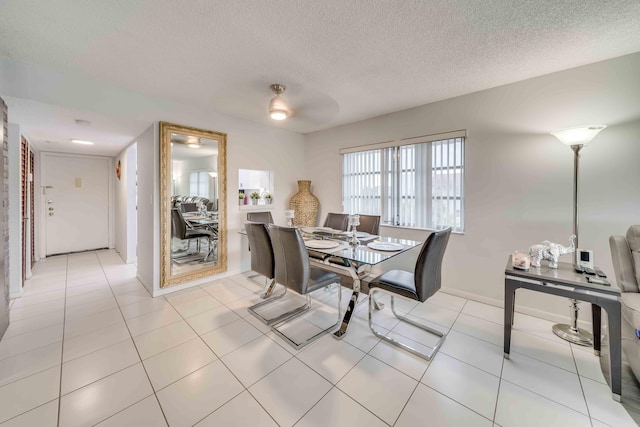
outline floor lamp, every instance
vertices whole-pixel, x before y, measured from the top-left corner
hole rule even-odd
[[[602,130],[607,126],[604,125],[594,125],[565,129],[551,132],[551,134],[563,143],[570,146],[574,153],[573,195],[573,233],[576,237],[575,242],[575,247],[578,248],[579,237],[578,232],[578,178],[580,151],[585,146]],[[591,333],[577,326],[579,308],[577,300],[571,299],[571,325],[563,324],[555,324],[552,328],[553,332],[561,338],[572,343],[585,346],[593,346],[593,337]],[[577,249],[573,256],[573,263],[577,265]]]

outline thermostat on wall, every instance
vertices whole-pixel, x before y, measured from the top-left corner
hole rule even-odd
[[[577,264],[581,266],[586,267],[593,269],[594,268],[593,257],[593,251],[591,250],[581,249],[577,249]]]

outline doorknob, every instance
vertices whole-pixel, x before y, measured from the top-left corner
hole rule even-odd
[[[53,207],[49,207],[48,209],[49,211],[53,211],[55,209]]]
[[[54,216],[54,213],[53,212],[49,212],[49,216]]]

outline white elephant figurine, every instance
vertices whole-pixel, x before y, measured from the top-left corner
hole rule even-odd
[[[531,265],[535,267],[540,267],[542,259],[549,261],[549,268],[558,268],[558,261],[560,256],[563,255],[575,252],[575,243],[576,235],[570,235],[570,247],[565,247],[559,244],[546,241],[544,241],[540,244],[532,245],[529,249],[529,254],[531,258]]]

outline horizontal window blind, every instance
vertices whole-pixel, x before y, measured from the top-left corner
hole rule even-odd
[[[418,228],[440,229],[451,226],[454,231],[464,232],[464,136],[448,139],[411,144],[404,144],[382,148],[362,151],[351,151],[343,153],[343,205],[346,212],[353,213],[380,215],[382,222],[391,225]]]

